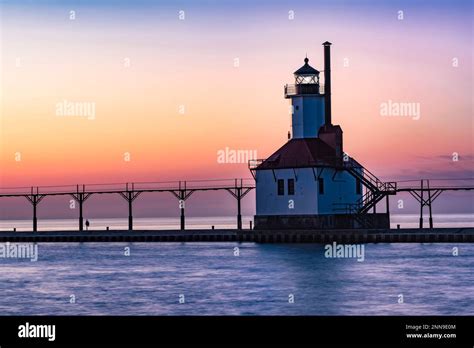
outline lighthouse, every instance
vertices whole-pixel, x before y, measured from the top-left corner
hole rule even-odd
[[[324,116],[324,94],[321,94],[319,78],[320,72],[308,64],[309,60],[306,56],[303,66],[294,72],[295,84],[285,86],[285,98],[291,99],[292,125],[292,137],[296,139],[316,137],[319,129],[325,123]]]
[[[324,42],[324,87],[320,80],[321,72],[312,66],[308,57],[304,58],[304,65],[294,72],[294,84],[284,85],[284,97],[291,101],[291,131],[287,142],[266,159],[252,161],[248,164],[256,182],[256,214],[254,218],[256,229],[361,228],[368,221],[372,227],[389,227],[388,211],[384,213],[369,212],[385,194],[383,182],[367,177],[365,170],[359,163],[343,152],[343,133],[340,125],[332,125],[331,104],[331,83],[330,42]]]

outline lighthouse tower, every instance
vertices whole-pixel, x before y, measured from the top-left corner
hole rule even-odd
[[[331,124],[331,85],[330,52],[331,43],[324,42],[324,88],[320,83],[320,72],[309,64],[309,59],[305,57],[303,66],[294,72],[294,84],[284,86],[284,97],[291,100],[292,110],[292,125],[291,136],[287,143],[265,160],[257,160],[249,165],[256,182],[256,214],[254,220],[256,229],[309,228],[356,228],[352,214],[346,208],[358,206],[364,201],[362,183],[364,176],[362,167],[351,165],[356,161],[352,159],[349,166],[345,161],[347,157],[343,152],[343,133],[340,126]],[[388,218],[378,216],[379,226],[387,226]]]
[[[324,117],[324,96],[321,92],[319,77],[320,72],[308,64],[309,60],[306,56],[303,66],[294,72],[295,85],[285,85],[285,98],[291,99],[292,111],[292,137],[296,139],[305,138],[317,137],[319,129],[325,122]]]

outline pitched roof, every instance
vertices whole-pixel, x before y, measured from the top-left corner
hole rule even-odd
[[[289,141],[259,165],[255,170],[271,169],[294,168],[321,166],[336,166],[338,161],[336,159],[336,150],[319,138],[302,138],[300,139],[292,139]]]
[[[319,73],[320,72],[308,64],[309,59],[306,57],[304,61],[305,63],[303,66],[296,71],[295,70],[294,75],[318,75]]]

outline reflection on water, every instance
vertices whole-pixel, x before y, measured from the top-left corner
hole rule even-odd
[[[46,243],[39,245],[39,261],[0,259],[0,313],[6,315],[20,314],[81,315],[90,314],[127,315],[370,315],[437,315],[474,314],[474,244],[365,244],[365,262],[359,262],[355,259],[329,259],[324,257],[324,246],[315,244],[195,243]],[[453,247],[459,247],[459,256],[452,256]],[[126,247],[130,247],[130,256],[123,255]],[[185,303],[179,304],[179,295],[184,295]],[[403,295],[404,303],[398,303],[399,294]],[[76,303],[70,304],[71,295],[75,296]],[[294,295],[294,303],[289,303],[289,295]],[[240,256],[234,256],[237,246]]]
[[[236,217],[230,216],[224,217],[186,217],[186,228],[191,229],[208,229],[212,227],[228,229],[236,228]],[[474,214],[434,214],[434,223],[435,227],[474,227]],[[174,229],[178,230],[180,227],[180,217],[174,218],[134,218],[134,228],[147,230],[158,229]],[[78,230],[78,221],[75,219],[38,219],[38,230]],[[113,218],[111,219],[89,219],[91,229],[104,230],[108,227],[111,229],[128,229],[128,218]],[[396,228],[398,223],[403,228],[417,228],[419,223],[419,215],[415,214],[403,214],[403,215],[391,214],[391,227]],[[28,220],[0,220],[0,230],[7,230],[11,231],[14,227],[18,231],[31,231],[32,227],[32,222]],[[250,222],[254,220],[252,216],[243,216],[243,228],[249,228]],[[425,217],[425,225],[427,226],[429,220]]]

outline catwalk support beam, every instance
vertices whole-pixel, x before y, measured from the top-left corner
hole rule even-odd
[[[33,231],[36,232],[37,230],[37,206],[40,202],[45,196],[44,194],[39,194],[39,190],[37,186],[36,189],[36,193],[33,192],[35,192],[35,188],[31,187],[31,194],[23,196],[29,200],[33,207]]]
[[[119,192],[120,195],[127,201],[128,205],[128,228],[129,230],[133,230],[133,201],[143,192],[134,190],[134,186],[133,182],[130,186],[127,182],[126,187],[126,191],[124,192]]]
[[[432,200],[431,191],[430,189],[429,180],[427,180],[428,198],[429,217],[429,221],[430,229],[434,228],[433,227],[432,209]]]
[[[242,224],[241,205],[241,199],[252,189],[250,188],[244,188],[242,184],[242,180],[240,180],[240,183],[236,178],[235,180],[235,187],[231,189],[227,189],[227,190],[237,201],[237,229],[241,230],[242,228]]]
[[[193,194],[195,190],[188,190],[186,185],[186,181],[179,181],[179,186],[178,190],[170,191],[178,200],[178,203],[180,211],[180,230],[185,230],[185,201]]]
[[[421,180],[421,186],[420,196],[421,194],[420,201],[420,210],[419,227],[420,229],[423,228],[423,210],[424,204],[425,206],[423,195],[424,197],[424,191],[423,187],[424,183],[424,180]]]
[[[472,190],[472,188],[430,188],[429,180],[426,180],[426,186],[425,183],[425,179],[420,181],[420,188],[406,189],[399,190],[401,191],[409,192],[420,204],[420,208],[419,229],[423,228],[423,208],[427,205],[429,212],[429,228],[433,230],[434,226],[432,212],[432,204],[439,195],[444,191],[453,190],[451,191],[464,190]],[[425,193],[427,194],[427,198],[425,198]]]
[[[86,193],[85,190],[85,184],[84,186],[83,184],[81,188],[79,187],[81,186],[77,185],[77,192],[75,193],[70,194],[79,205],[79,231],[83,231],[84,227],[83,210],[83,204],[91,195],[91,193]]]

